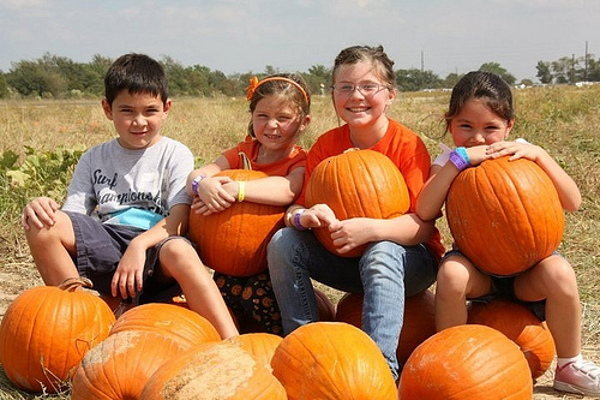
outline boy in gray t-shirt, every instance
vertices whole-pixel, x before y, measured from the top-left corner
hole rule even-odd
[[[105,97],[102,101],[103,112],[113,122],[118,138],[91,148],[79,159],[62,210],[53,198],[39,197],[33,200],[23,209],[22,222],[35,264],[46,285],[58,285],[67,279],[82,276],[90,279],[103,297],[115,300],[122,298],[135,304],[163,300],[183,291],[190,308],[208,319],[225,339],[238,333],[220,293],[191,244],[182,235],[186,235],[191,198],[186,193],[186,178],[194,166],[193,155],[185,145],[161,135],[160,130],[173,102],[168,98],[167,80],[163,68],[152,58],[139,54],[127,54],[115,60],[105,76]]]

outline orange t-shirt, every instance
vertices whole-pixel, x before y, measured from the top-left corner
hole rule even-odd
[[[256,162],[260,145],[258,141],[247,135],[245,140],[234,147],[225,151],[222,153],[226,158],[231,169],[243,169],[242,159],[239,153],[244,152],[251,162],[252,169],[263,172],[270,176],[287,176],[293,170],[297,168],[306,166],[307,151],[298,145],[295,145],[293,151],[288,157],[272,163],[262,164]]]
[[[430,156],[424,143],[414,132],[397,122],[390,119],[388,129],[383,138],[370,148],[388,157],[398,168],[404,177],[409,191],[410,203],[409,212],[414,213],[415,209],[416,198],[429,176],[431,161]],[[321,161],[331,156],[342,154],[345,150],[355,147],[350,138],[349,126],[347,124],[340,127],[332,129],[319,137],[308,153],[303,189],[296,203],[304,205],[306,185],[312,172]],[[445,251],[439,231],[436,229],[427,245],[435,256],[439,259]]]

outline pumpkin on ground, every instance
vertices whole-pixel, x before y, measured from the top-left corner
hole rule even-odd
[[[405,299],[404,322],[400,336],[398,348],[396,353],[400,364],[404,364],[414,349],[425,340],[436,333],[435,322],[435,311],[434,306],[435,296],[430,290],[426,290],[416,295]],[[360,328],[362,327],[362,317],[363,295],[358,293],[347,293],[337,302],[336,321],[345,322]]]
[[[504,300],[495,300],[487,304],[475,303],[470,304],[468,314],[468,322],[472,324],[479,324],[491,327],[499,331],[516,343],[524,354],[530,368],[533,379],[540,377],[548,370],[555,356],[554,342],[551,334],[544,323],[539,320],[533,313],[524,306],[516,303]]]
[[[327,204],[333,211],[339,220],[344,220],[357,217],[364,217],[382,219],[390,219],[405,214],[410,208],[410,198],[407,186],[401,173],[391,160],[382,154],[372,150],[352,150],[345,153],[327,158],[319,163],[310,176],[306,189],[306,206],[310,207],[316,204]],[[338,254],[327,228],[312,229],[317,238],[329,251]],[[340,255],[346,257],[359,257],[364,251],[366,244]]]
[[[418,346],[409,358],[403,368],[399,384],[398,399],[405,400],[471,400],[475,399],[498,400],[531,400],[533,393],[533,382],[529,368],[523,354],[512,341],[495,329],[481,325],[461,325],[445,329],[437,333]]]
[[[277,230],[284,226],[283,219],[285,207],[244,201],[236,202],[224,211],[206,216],[191,212],[189,223],[189,234],[192,241],[196,243],[201,260],[207,266],[221,273],[236,276],[248,276],[260,273],[266,269],[266,247],[272,236]],[[223,171],[214,176],[227,176],[236,181],[247,181],[268,177],[265,173],[258,171],[237,169]]]
[[[157,303],[149,303],[131,308],[118,318],[111,331],[111,335],[122,331],[131,330],[140,330],[156,332],[170,337],[181,344],[190,346],[209,341],[218,341],[222,339],[215,327],[205,318],[187,308],[171,304]]]
[[[564,228],[564,213],[556,189],[548,176],[535,162],[524,159],[509,161],[507,156],[498,159],[488,160],[475,167],[465,169],[455,179],[450,188],[446,201],[446,211],[449,228],[458,247],[476,266],[492,274],[502,276],[514,275],[533,266],[553,253],[561,242]]]
[[[35,287],[20,294],[9,306],[0,326],[0,361],[9,379],[18,387],[29,392],[45,392],[54,393],[63,387],[77,365],[88,351],[107,337],[116,318],[108,306],[96,295],[77,288],[92,287],[91,282],[86,279],[74,278],[66,281],[58,287],[48,286]]]
[[[148,330],[125,330],[111,335],[87,353],[79,365],[73,377],[71,400],[118,400],[137,399],[151,375],[167,360],[191,347],[161,333]]]
[[[215,399],[224,400],[282,400],[287,399],[285,390],[281,384],[263,364],[239,346],[223,341],[212,343],[206,343],[195,347],[170,359],[159,368],[150,378],[140,396],[140,400],[173,400],[180,399],[211,400]]]
[[[300,327],[288,334],[277,348],[271,362],[273,373],[285,387],[289,400],[306,399],[335,400],[343,399],[370,400],[376,395],[377,400],[390,400],[396,398],[396,386],[391,372],[383,356],[374,341],[361,330],[349,324],[338,322],[314,322]]]
[[[272,369],[270,364],[276,348],[282,342],[283,338],[277,335],[261,332],[257,333],[250,333],[234,336],[225,340],[225,341],[241,347],[262,363],[263,363],[266,368],[271,371]]]

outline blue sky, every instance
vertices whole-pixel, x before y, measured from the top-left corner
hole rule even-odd
[[[383,45],[398,69],[421,68],[421,59],[426,70],[431,70],[442,78],[451,72],[464,73],[488,62],[498,62],[519,79],[535,77],[538,60],[553,61],[565,56],[584,57],[586,40],[590,53],[600,58],[600,0],[427,0],[415,1],[393,0],[184,0],[159,1],[73,0],[0,0],[0,70],[8,72],[12,62],[37,59],[47,52],[82,62],[90,62],[94,53],[113,58],[127,52],[143,52],[155,57],[169,56],[185,66],[200,65],[229,74],[239,72],[262,72],[268,64],[282,71],[307,71],[310,66],[320,64],[330,67],[341,48],[356,44]]]

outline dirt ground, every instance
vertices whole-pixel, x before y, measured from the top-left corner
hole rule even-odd
[[[11,262],[0,261],[0,317],[3,317],[6,310],[10,303],[18,294],[31,287],[43,284],[31,261],[27,255],[17,255],[10,256]],[[546,374],[538,379],[534,387],[533,400],[552,399],[592,399],[590,397],[575,395],[566,395],[552,389],[553,371],[553,366]],[[596,347],[590,347],[584,346],[584,356],[588,357],[594,360],[600,360],[600,350]],[[0,399],[7,399],[11,397],[6,397],[7,392],[15,390],[12,388],[4,387],[6,383],[0,381]],[[27,397],[18,397],[21,398],[29,398]]]

